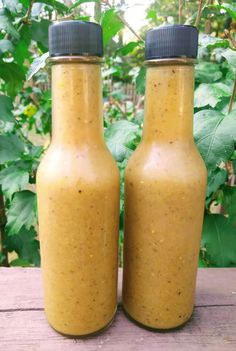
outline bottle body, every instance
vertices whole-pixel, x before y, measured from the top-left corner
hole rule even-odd
[[[39,224],[45,303],[45,310],[48,321],[59,332],[69,335],[82,336],[96,332],[104,328],[112,320],[116,310],[117,296],[118,244],[119,216],[119,173],[116,165],[105,145],[102,135],[102,104],[100,66],[95,64],[83,63],[63,63],[52,66],[53,133],[51,144],[39,167],[37,181]]]
[[[144,133],[142,142],[129,160],[125,174],[125,220],[124,253],[123,302],[126,311],[133,319],[148,327],[159,329],[167,329],[176,327],[186,322],[190,318],[193,308],[200,241],[203,218],[206,181],[206,169],[193,141],[192,132],[193,88],[193,67],[186,65],[149,66],[147,73],[147,84],[145,100],[145,112]]]

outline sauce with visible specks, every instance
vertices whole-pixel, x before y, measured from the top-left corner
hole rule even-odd
[[[81,336],[96,332],[107,326],[115,314],[117,302],[118,237],[119,223],[119,171],[103,140],[101,77],[100,64],[65,62],[53,64],[52,68],[53,134],[51,144],[38,169],[37,180],[39,224],[45,304],[45,310],[48,321],[57,331],[68,335]]]
[[[192,130],[193,97],[194,70],[192,65],[175,64],[171,65],[150,65],[147,70],[147,81],[145,101],[145,116],[143,140],[129,160],[125,174],[125,221],[124,254],[123,301],[126,312],[135,320],[145,326],[157,329],[167,329],[176,327],[184,323],[190,318],[193,308],[200,241],[203,219],[206,182],[206,168],[193,141]]]

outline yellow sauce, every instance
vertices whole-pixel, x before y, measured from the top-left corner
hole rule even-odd
[[[193,309],[200,242],[203,219],[206,179],[206,169],[194,143],[192,133],[193,96],[194,70],[192,65],[174,65],[154,65],[148,67],[145,103],[145,116],[143,140],[132,156],[128,163],[125,175],[125,228],[124,251],[123,303],[126,311],[133,319],[145,326],[158,329],[167,329],[176,327],[184,323],[190,318]]]
[[[50,324],[58,331],[65,334],[79,336],[86,335],[101,330],[112,320],[116,310],[117,298],[118,233],[119,225],[119,171],[103,140],[101,77],[100,64],[65,62],[52,65],[53,136],[51,144],[40,165],[37,175],[37,186],[39,223],[46,316]]]

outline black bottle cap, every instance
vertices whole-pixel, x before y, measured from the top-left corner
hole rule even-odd
[[[94,56],[103,57],[103,51],[102,27],[96,23],[73,20],[68,21],[64,21],[54,24],[49,27],[49,52],[50,56]]]
[[[158,59],[167,58],[178,58],[182,57],[189,58],[197,58],[198,42],[198,31],[196,27],[187,25],[167,25],[154,28],[148,31],[146,35],[145,48],[145,56],[146,60]]]

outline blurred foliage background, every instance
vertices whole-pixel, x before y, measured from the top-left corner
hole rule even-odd
[[[39,244],[37,230],[37,214],[35,184],[35,176],[40,159],[50,140],[51,128],[51,112],[50,71],[46,63],[48,55],[48,27],[55,20],[75,19],[96,21],[102,25],[105,50],[105,63],[103,68],[104,124],[106,142],[119,166],[122,180],[121,187],[120,218],[120,266],[122,262],[124,193],[123,181],[124,169],[130,156],[140,141],[142,133],[145,81],[144,50],[144,39],[146,31],[151,27],[166,24],[180,23],[196,25],[200,32],[198,61],[196,66],[194,132],[195,140],[208,169],[208,183],[206,197],[203,233],[199,264],[205,267],[214,266],[221,267],[236,266],[236,188],[235,184],[236,160],[235,142],[236,138],[236,1],[194,0],[181,0],[177,1],[161,0],[145,1],[143,19],[135,27],[131,25],[127,15],[134,7],[133,16],[135,20],[135,6],[138,1],[124,0],[111,1],[72,0],[0,0],[0,7],[0,252],[0,266],[40,266]]]

